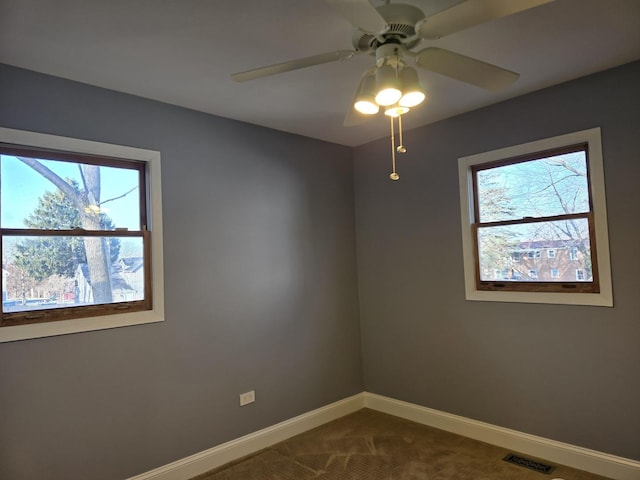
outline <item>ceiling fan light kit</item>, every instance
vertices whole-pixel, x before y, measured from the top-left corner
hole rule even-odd
[[[417,71],[413,68],[409,67],[405,67],[400,72],[400,77],[403,91],[403,95],[399,101],[399,105],[403,107],[407,107],[411,108],[420,104],[426,99],[426,94],[419,82]]]
[[[485,62],[434,46],[429,46],[417,51],[413,50],[424,40],[435,40],[480,24],[536,7],[554,0],[463,0],[444,10],[428,17],[416,6],[399,3],[390,4],[389,0],[376,7],[368,0],[324,0],[354,27],[352,38],[353,50],[341,50],[312,56],[233,74],[231,78],[235,81],[242,82],[331,62],[348,60],[358,54],[376,55],[376,65],[362,77],[353,101],[344,120],[344,126],[354,126],[377,114],[382,106],[385,115],[390,117],[393,171],[389,178],[396,181],[399,177],[395,170],[395,154],[407,152],[402,140],[402,116],[426,99],[426,93],[420,85],[417,71],[408,65],[404,58],[409,58],[419,67],[492,92],[503,91],[520,77],[517,73]],[[399,146],[395,147],[394,122],[398,118]]]
[[[384,114],[390,118],[392,159],[392,172],[389,177],[393,180],[398,180],[399,176],[396,171],[396,153],[406,153],[407,149],[402,142],[402,122],[400,117],[410,111],[410,109],[422,103],[426,97],[424,90],[420,84],[417,72],[414,68],[408,66],[400,59],[400,47],[394,40],[389,43],[381,45],[376,49],[376,60],[377,66],[373,72],[367,72],[362,80],[354,101],[353,108],[363,115],[374,115],[379,112],[380,107],[384,107]],[[398,130],[400,142],[396,149],[395,142],[395,128],[394,119],[398,119]]]
[[[376,77],[373,73],[369,73],[364,76],[361,82],[360,88],[357,93],[354,105],[354,108],[359,112],[366,115],[372,115],[379,112],[379,105],[375,100],[377,89]]]
[[[395,69],[389,65],[384,65],[377,68],[376,72],[377,92],[375,98],[376,103],[381,106],[388,106],[396,103],[400,100],[402,93],[400,82]]]
[[[409,108],[398,104],[388,107],[384,112],[387,116],[395,118],[399,117],[402,115],[406,114],[409,110]]]

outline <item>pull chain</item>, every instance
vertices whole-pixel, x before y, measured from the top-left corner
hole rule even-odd
[[[390,116],[391,132],[391,138],[392,160],[392,172],[389,177],[393,180],[398,180],[399,176],[396,172],[396,156],[395,158],[396,150],[395,144],[394,125],[394,120],[393,116]]]
[[[396,150],[397,150],[398,153],[406,153],[406,147],[404,147],[403,138],[402,117],[402,115],[399,115],[398,118],[399,139],[399,144]]]

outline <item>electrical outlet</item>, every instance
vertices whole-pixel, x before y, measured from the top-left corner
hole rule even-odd
[[[240,406],[244,406],[251,403],[255,402],[255,390],[254,392],[253,390],[248,392],[240,394]]]

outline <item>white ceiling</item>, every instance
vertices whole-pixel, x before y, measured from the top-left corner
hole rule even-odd
[[[360,75],[375,62],[366,54],[341,62],[330,63],[244,83],[235,83],[228,78],[231,73],[335,50],[351,49],[351,26],[322,0],[0,0],[0,62],[263,126],[351,146],[355,146],[388,135],[388,123],[382,115],[358,127],[343,127],[342,122]],[[640,59],[640,0],[557,0],[545,5],[463,31],[436,41],[423,41],[419,48],[432,45],[448,49],[521,73],[521,78],[504,92],[492,93],[422,69],[421,80],[429,92],[429,102],[404,117],[405,128],[413,128],[555,84]],[[403,0],[421,8],[427,17],[461,0]],[[372,0],[374,6],[385,2]]]

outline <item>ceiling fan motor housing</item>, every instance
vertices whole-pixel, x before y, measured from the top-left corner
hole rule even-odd
[[[384,65],[389,65],[396,69],[401,63],[402,50],[403,48],[401,44],[395,41],[391,41],[381,45],[375,50],[376,60],[376,64],[379,68]]]
[[[354,48],[358,51],[366,53],[373,53],[382,45],[389,43],[401,44],[408,49],[415,47],[422,39],[416,35],[415,25],[426,17],[424,13],[418,8],[414,6],[405,4],[386,4],[376,8],[387,23],[387,29],[383,32],[376,34],[364,32],[358,29],[354,30],[352,40]]]

